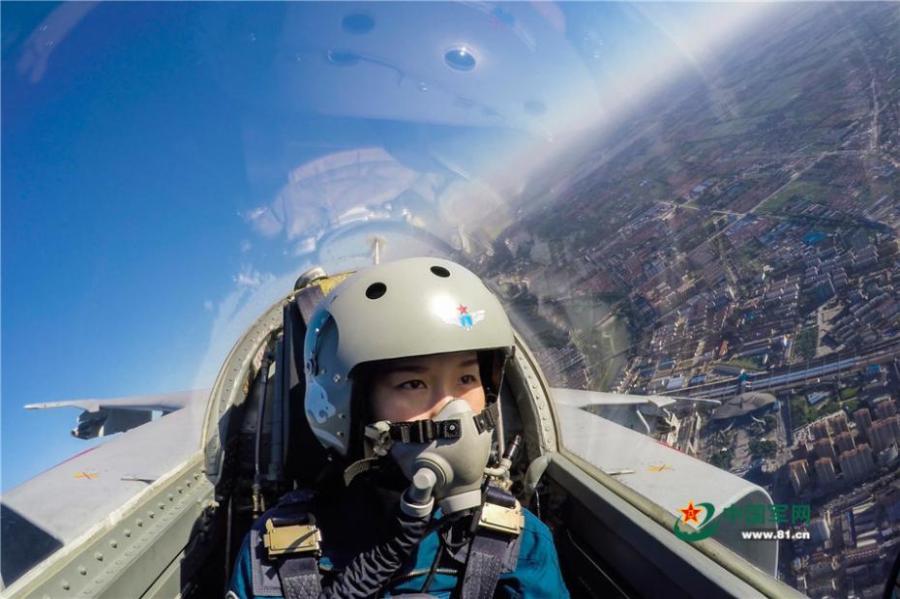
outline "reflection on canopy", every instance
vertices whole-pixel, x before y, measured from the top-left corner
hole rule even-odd
[[[267,306],[290,290],[297,274],[316,264],[331,272],[411,255],[444,255],[472,267],[498,292],[554,386],[724,398],[752,388],[777,397],[747,412],[713,414],[708,407],[681,406],[652,421],[629,409],[645,433],[767,487],[775,499],[798,493],[821,500],[849,479],[837,453],[809,453],[807,441],[830,445],[829,424],[813,426],[829,409],[861,415],[852,435],[842,437],[848,474],[859,460],[869,474],[896,464],[894,400],[877,397],[898,374],[887,366],[896,355],[897,282],[896,32],[890,7],[853,8],[812,7],[501,3],[426,4],[293,3],[264,5],[179,5],[185,25],[165,21],[185,73],[203,75],[206,95],[190,89],[173,105],[175,129],[205,111],[232,119],[231,151],[249,191],[236,209],[244,219],[236,235],[213,240],[235,249],[234,288],[218,303],[206,351],[198,351],[196,387],[208,384],[236,338]],[[15,55],[15,81],[28,92],[51,80],[59,46],[70,43],[85,75],[94,61],[115,55],[117,38],[98,34],[106,25],[145,53],[142,35],[157,39],[142,6],[84,4],[56,6],[20,45],[4,46],[4,58]],[[573,426],[627,410],[610,406],[570,409]],[[767,15],[764,42],[740,37]],[[608,455],[608,439],[591,447],[591,430],[581,430],[584,446]],[[116,123],[127,118],[99,111],[89,117]],[[643,480],[662,480],[666,468],[641,472]],[[135,124],[135,145],[146,131]]]
[[[509,223],[509,216],[499,195],[485,183],[465,179],[448,169],[417,170],[403,164],[382,148],[364,148],[330,154],[300,166],[289,173],[289,181],[270,204],[251,210],[246,216],[256,232],[268,238],[280,236],[293,245],[293,254],[320,262],[332,262],[318,251],[331,240],[342,235],[353,225],[368,223],[368,231],[389,235],[388,229],[397,231],[396,225],[403,223],[409,226],[409,230],[418,229],[458,251],[473,252],[468,230],[484,231],[484,215],[490,214],[496,223]],[[332,250],[330,258],[341,257]],[[404,255],[410,255],[411,248],[406,248]],[[391,249],[393,257],[400,257]]]

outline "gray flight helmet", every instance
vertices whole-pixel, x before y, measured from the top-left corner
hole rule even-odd
[[[350,444],[354,368],[362,364],[383,360],[464,351],[505,350],[511,353],[514,346],[513,331],[504,308],[479,277],[464,267],[448,260],[424,257],[405,259],[368,267],[351,275],[320,302],[310,318],[304,344],[304,366],[306,378],[305,413],[313,432],[324,447],[347,457]]]

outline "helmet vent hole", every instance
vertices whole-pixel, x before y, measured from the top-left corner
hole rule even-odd
[[[439,277],[446,278],[450,276],[450,272],[445,268],[441,266],[432,266],[430,269],[433,274]]]
[[[365,293],[366,297],[373,300],[381,298],[386,292],[386,285],[382,283],[378,282],[372,284],[367,288]]]

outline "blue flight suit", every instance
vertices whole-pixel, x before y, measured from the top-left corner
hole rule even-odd
[[[547,526],[529,511],[525,509],[525,527],[521,534],[519,558],[515,571],[501,575],[494,596],[514,598],[567,598],[569,594],[562,579],[557,555],[552,536]],[[424,583],[438,547],[438,532],[431,532],[420,544],[411,567],[404,568],[395,576],[393,584],[385,591],[384,596],[421,592]],[[230,588],[241,599],[252,597],[251,569],[249,537],[244,540],[232,577]],[[437,597],[449,598],[458,581],[455,575],[439,570],[427,592]],[[328,571],[334,565],[327,551],[320,560],[320,568]]]
[[[525,513],[525,525],[519,540],[519,557],[515,570],[501,575],[495,591],[495,597],[520,598],[568,598],[569,594],[563,581],[552,536],[547,526],[526,508]],[[439,545],[438,532],[431,532],[422,540],[413,558],[393,577],[392,582],[382,591],[385,597],[421,592]],[[253,598],[251,551],[248,535],[244,541],[234,569],[229,589],[242,599]],[[320,570],[327,572],[334,567],[343,568],[351,557],[333,544],[334,534],[330,548],[327,542],[329,536],[328,529],[323,527],[323,555],[319,561]],[[439,568],[426,593],[442,598],[449,598],[457,584],[457,575]],[[464,570],[459,570],[457,574],[462,575]]]

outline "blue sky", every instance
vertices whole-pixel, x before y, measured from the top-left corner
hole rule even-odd
[[[2,3],[2,488],[9,488],[91,444],[68,436],[78,414],[74,409],[26,412],[20,406],[34,402],[168,392],[209,383],[214,359],[224,353],[255,307],[274,297],[303,265],[301,221],[316,210],[315,192],[332,179],[308,179],[299,196],[287,185],[291,171],[318,159],[317,168],[333,168],[335,154],[356,148],[386,147],[392,160],[375,159],[393,186],[401,173],[410,189],[354,185],[353,193],[404,193],[462,169],[486,168],[477,155],[524,144],[547,145],[597,108],[609,119],[672,67],[659,56],[675,56],[681,67],[703,54],[702,36],[683,35],[693,22],[660,9],[649,19],[645,9],[546,6],[504,5],[500,14],[441,4],[428,5],[432,21],[470,29],[479,66],[471,77],[429,64],[410,47],[419,42],[440,50],[461,35],[452,26],[433,32],[405,23],[400,12],[378,20],[370,38],[340,30],[341,15],[370,9],[354,4],[304,5],[125,3],[87,7]],[[327,49],[350,50],[362,57],[356,71],[327,62]],[[254,213],[275,217],[279,228],[260,228]],[[306,198],[290,215],[280,208],[287,197]],[[526,52],[533,58],[498,65],[499,60]],[[591,102],[586,112],[573,111],[573,98]],[[721,8],[688,10],[698,17]],[[538,102],[545,112],[521,110]],[[382,4],[374,13],[401,9]],[[566,78],[558,85],[548,85],[551,76]],[[368,162],[355,170],[371,172]]]
[[[24,412],[23,403],[83,397],[101,397],[176,390],[191,382],[192,365],[183,358],[204,345],[213,315],[203,307],[204,300],[224,293],[239,259],[237,243],[222,243],[247,231],[237,212],[248,201],[240,154],[229,140],[229,106],[213,101],[178,38],[156,28],[155,34],[137,39],[103,37],[103,53],[93,35],[78,35],[79,45],[53,55],[44,77],[37,84],[23,84],[4,55],[2,196],[3,202],[3,364],[2,403],[3,485],[4,489],[86,445],[67,435],[78,413],[74,410]],[[18,16],[14,7],[3,6],[4,35]],[[115,32],[115,25],[98,17],[96,22],[84,22],[82,26]],[[155,30],[152,20],[143,27]]]

